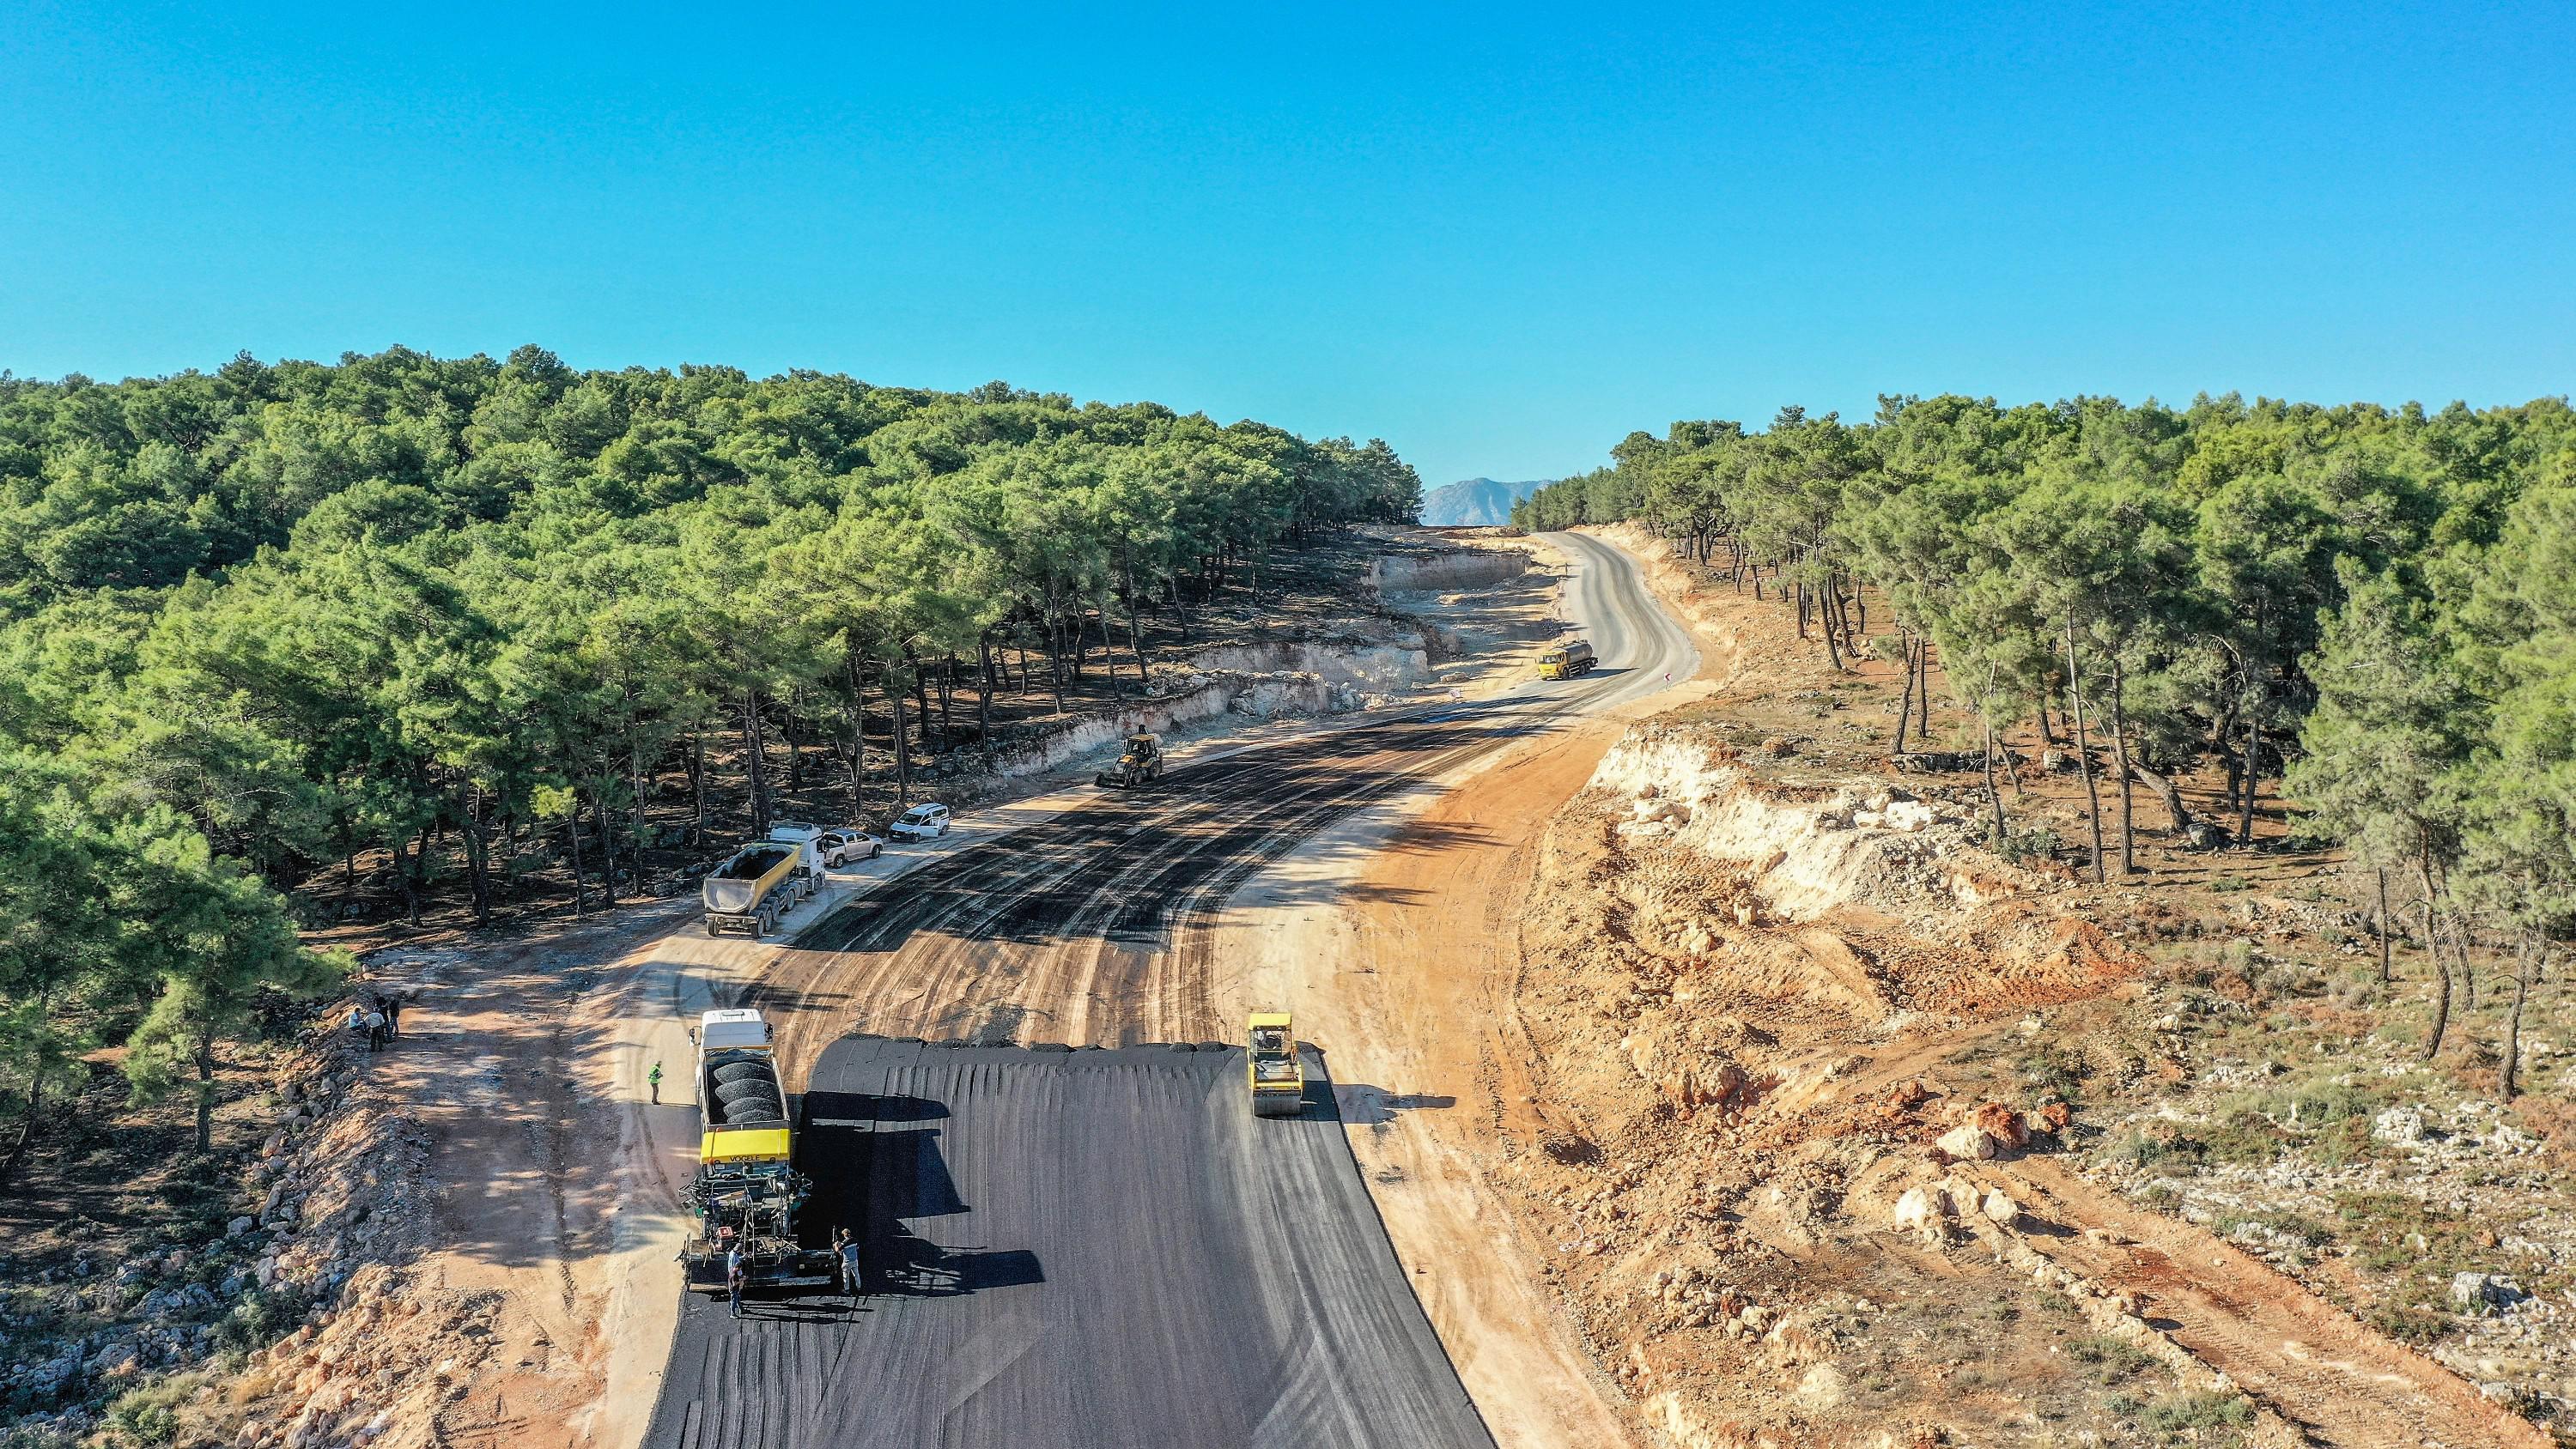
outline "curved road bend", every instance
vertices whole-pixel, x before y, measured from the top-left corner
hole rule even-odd
[[[1254,1122],[1245,1105],[1242,1057],[1212,1005],[1213,916],[1250,875],[1351,813],[1417,789],[1515,740],[1643,697],[1697,672],[1689,634],[1657,607],[1627,557],[1582,535],[1548,535],[1573,562],[1561,610],[1602,659],[1597,675],[1243,751],[1174,771],[1158,789],[1113,794],[893,879],[806,930],[756,993],[777,1023],[789,1075],[807,1078],[800,1163],[817,1181],[810,1227],[864,1229],[870,1293],[851,1316],[814,1298],[759,1306],[740,1324],[704,1300],[686,1306],[646,1443],[656,1449],[774,1449],[811,1445],[1485,1445],[1491,1443],[1412,1295],[1321,1085],[1300,1122]],[[848,1034],[970,1042],[956,1048]]]

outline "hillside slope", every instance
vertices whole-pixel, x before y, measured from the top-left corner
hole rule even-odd
[[[1422,521],[1429,526],[1498,526],[1508,523],[1512,504],[1543,486],[1550,480],[1500,481],[1480,477],[1455,482],[1430,491],[1423,500]]]

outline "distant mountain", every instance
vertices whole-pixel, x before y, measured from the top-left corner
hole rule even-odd
[[[1422,521],[1430,526],[1496,526],[1508,524],[1511,505],[1553,480],[1499,481],[1479,477],[1448,484],[1430,491],[1424,498]]]

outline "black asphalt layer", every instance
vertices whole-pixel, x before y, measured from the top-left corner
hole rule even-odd
[[[650,1449],[953,1449],[957,1446],[1129,1449],[1133,1446],[1490,1446],[1492,1441],[1434,1335],[1367,1196],[1315,1055],[1306,1111],[1296,1120],[1252,1117],[1241,1049],[1215,1045],[1066,1050],[854,1037],[825,1049],[800,1105],[799,1163],[816,1185],[804,1220],[818,1241],[845,1225],[865,1244],[861,1293],[751,1300],[737,1323],[723,1300],[692,1296],[685,1307],[647,1444]]]

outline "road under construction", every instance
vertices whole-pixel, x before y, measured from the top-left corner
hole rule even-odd
[[[754,1302],[739,1321],[717,1300],[685,1308],[646,1443],[658,1449],[786,1445],[1122,1444],[1435,1445],[1491,1442],[1417,1303],[1408,1275],[1460,1265],[1399,1265],[1349,1150],[1321,1055],[1310,1059],[1308,1108],[1295,1119],[1255,1120],[1246,1100],[1241,1014],[1222,1016],[1214,936],[1223,903],[1265,866],[1348,818],[1436,788],[1510,745],[1688,680],[1698,665],[1689,634],[1654,603],[1630,559],[1596,540],[1562,533],[1547,540],[1573,561],[1559,612],[1601,660],[1597,673],[1259,746],[1171,770],[1155,790],[1110,794],[910,872],[850,901],[799,935],[752,994],[773,1021],[790,1087],[801,1086],[799,1165],[816,1183],[806,1223],[860,1233],[868,1278],[857,1301],[817,1297]]]

